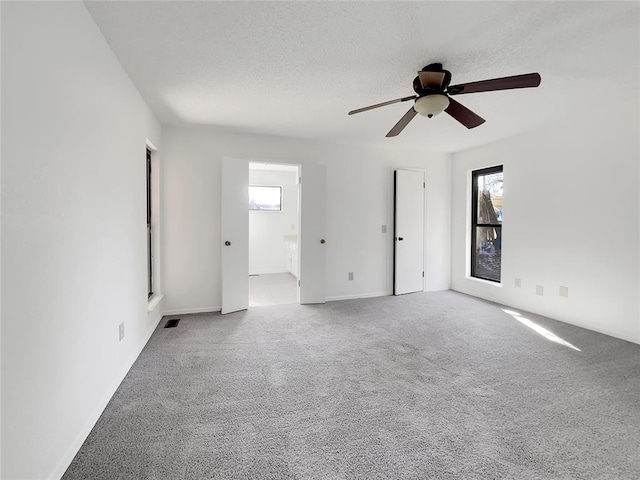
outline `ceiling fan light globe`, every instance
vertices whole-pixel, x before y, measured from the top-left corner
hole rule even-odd
[[[431,94],[419,98],[415,101],[414,108],[416,112],[423,116],[426,116],[430,118],[444,111],[449,105],[449,99],[446,95],[438,94]]]

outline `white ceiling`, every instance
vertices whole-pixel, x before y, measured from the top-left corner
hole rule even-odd
[[[163,125],[205,125],[228,131],[251,132],[340,142],[393,143],[409,147],[452,152],[504,138],[553,121],[611,92],[639,91],[639,2],[232,2],[86,1],[87,7],[128,74]],[[468,130],[445,114],[431,119],[417,117],[396,139],[383,137],[411,105],[406,102],[347,117],[348,110],[413,94],[411,83],[419,69],[431,62],[441,62],[453,75],[452,84],[538,71],[543,78],[540,88],[460,95],[455,98],[488,121],[474,130]]]

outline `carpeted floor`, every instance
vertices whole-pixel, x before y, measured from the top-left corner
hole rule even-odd
[[[640,346],[522,312],[525,319],[503,312],[500,306],[450,291],[328,303],[324,305],[261,307],[234,314],[184,315],[176,329],[157,329],[66,473],[63,479],[519,479],[639,479],[640,471]],[[572,346],[549,340],[541,326]]]

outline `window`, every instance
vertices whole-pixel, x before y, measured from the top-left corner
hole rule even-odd
[[[282,187],[276,186],[259,186],[249,185],[249,209],[252,210],[275,211],[282,211]]]
[[[153,295],[152,260],[153,256],[152,245],[152,231],[151,224],[152,220],[151,193],[151,150],[147,147],[146,154],[146,188],[147,210],[147,259],[148,281],[148,299]]]
[[[500,283],[501,277],[502,209],[503,183],[503,166],[498,166],[472,172],[472,208],[471,231],[471,276]]]

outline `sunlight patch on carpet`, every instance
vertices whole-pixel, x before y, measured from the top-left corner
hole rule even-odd
[[[577,351],[581,351],[581,350],[565,340],[559,337],[552,332],[541,326],[524,317],[522,317],[520,313],[511,310],[501,309],[506,313],[510,315],[522,324],[533,330],[544,337],[550,341],[557,343],[561,345],[566,346]]]

